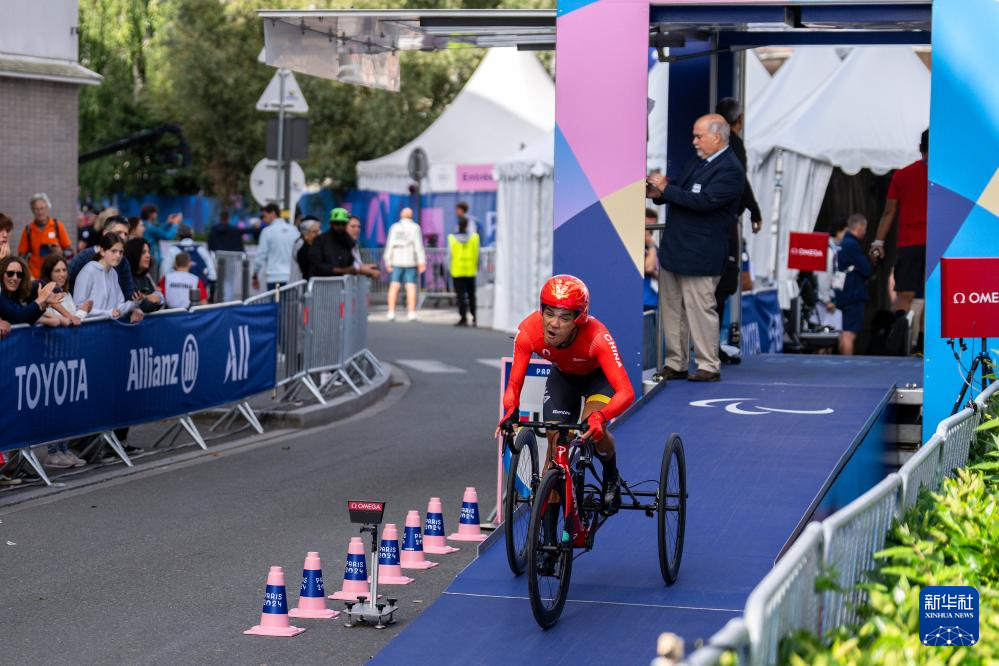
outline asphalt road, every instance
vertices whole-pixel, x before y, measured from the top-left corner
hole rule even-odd
[[[406,375],[381,403],[340,424],[294,433],[265,445],[211,455],[171,468],[0,511],[0,575],[5,589],[0,602],[0,663],[93,664],[205,664],[364,663],[434,600],[474,554],[474,546],[465,545],[458,554],[432,557],[442,566],[414,574],[416,583],[391,588],[400,601],[399,623],[382,632],[369,627],[344,628],[341,620],[294,620],[308,631],[291,639],[243,636],[242,631],[258,623],[268,565],[284,566],[292,605],[297,601],[301,567],[306,551],[317,550],[322,554],[327,593],[339,589],[347,543],[358,530],[347,521],[346,499],[386,499],[386,521],[401,525],[409,508],[424,512],[430,495],[443,497],[447,532],[455,531],[464,486],[477,486],[483,521],[495,501],[495,447],[489,435],[495,424],[499,371],[477,360],[509,354],[511,340],[506,334],[441,325],[372,322],[369,333],[371,350],[382,360],[416,362],[400,365]]]

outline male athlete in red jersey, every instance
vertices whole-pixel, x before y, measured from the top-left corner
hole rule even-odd
[[[619,475],[616,464],[615,443],[610,433],[605,431],[605,424],[623,412],[634,401],[634,393],[613,338],[602,323],[588,315],[589,293],[585,284],[573,275],[557,275],[547,281],[540,292],[540,309],[521,321],[514,344],[514,359],[507,389],[503,399],[505,413],[500,425],[517,422],[520,395],[529,361],[534,353],[551,362],[552,368],[546,383],[543,412],[543,420],[563,423],[585,421],[590,428],[581,437],[594,440],[604,471],[604,503],[614,512],[620,505]],[[545,468],[551,465],[556,431],[548,431],[549,455]],[[580,404],[585,399],[580,415]]]

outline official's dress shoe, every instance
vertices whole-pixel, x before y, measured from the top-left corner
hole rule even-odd
[[[672,369],[664,366],[659,373],[662,378],[668,380],[678,380],[687,379],[688,375],[688,371],[681,371]]]
[[[688,377],[687,376],[688,381],[703,382],[716,382],[720,381],[720,373],[713,373],[699,369],[698,371]]]

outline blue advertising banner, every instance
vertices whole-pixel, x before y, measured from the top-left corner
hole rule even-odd
[[[8,389],[9,405],[0,415],[0,450],[11,449],[177,416],[239,400],[274,386],[278,313],[276,304],[259,304],[151,317],[136,325],[107,320],[77,327],[53,329],[38,327],[16,330],[0,343],[0,372]]]
[[[741,344],[741,354],[745,356],[762,353],[779,353],[783,351],[784,332],[782,315],[776,290],[742,294]]]

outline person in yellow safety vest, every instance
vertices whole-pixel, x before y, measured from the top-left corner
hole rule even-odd
[[[448,235],[448,246],[450,258],[450,270],[456,294],[460,318],[455,326],[468,326],[467,313],[471,313],[471,326],[477,326],[476,311],[476,276],[478,267],[480,238],[476,232],[468,233],[468,219],[463,216],[458,218],[458,233]]]

